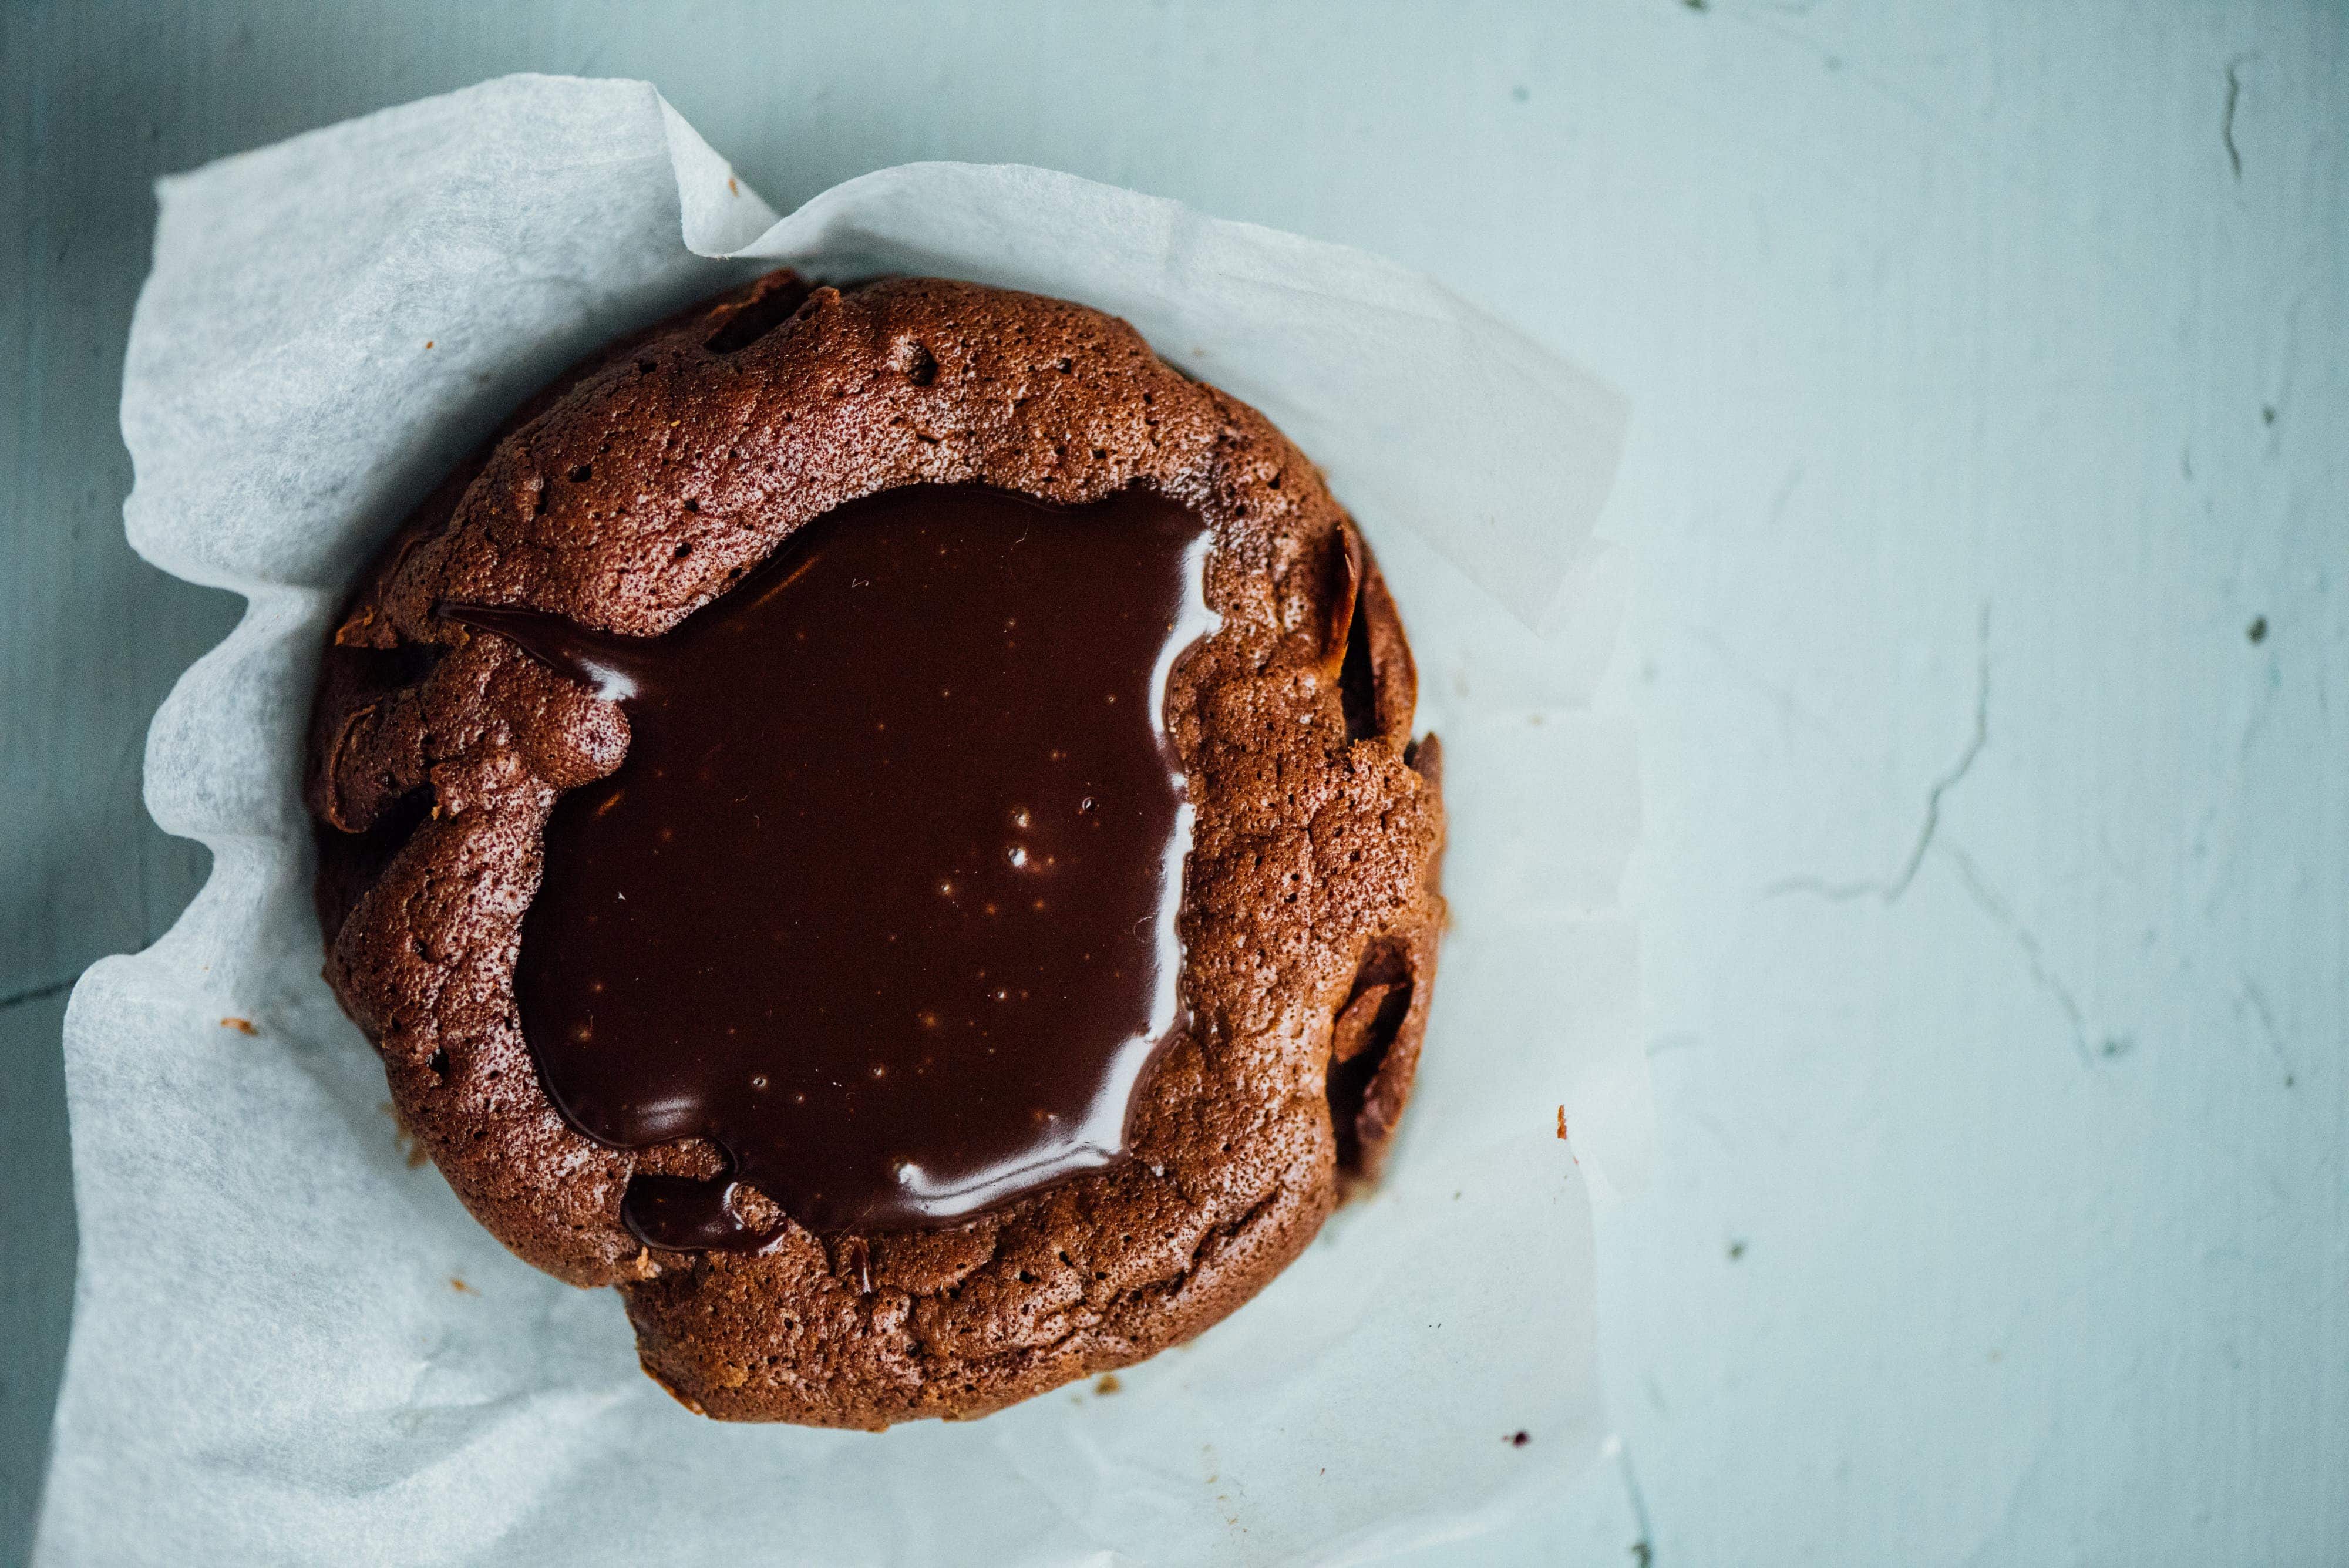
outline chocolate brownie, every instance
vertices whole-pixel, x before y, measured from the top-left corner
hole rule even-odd
[[[1413,1080],[1442,922],[1439,749],[1411,735],[1415,675],[1378,565],[1310,462],[1254,410],[1164,364],[1124,322],[1064,301],[928,278],[822,287],[780,272],[614,345],[543,390],[421,504],[364,576],[325,655],[308,770],[329,983],[381,1054],[398,1116],[481,1222],[525,1261],[575,1284],[620,1288],[649,1375],[708,1416],[875,1428],[909,1417],[969,1417],[1188,1339],[1232,1311],[1299,1253],[1346,1189],[1376,1175]]]

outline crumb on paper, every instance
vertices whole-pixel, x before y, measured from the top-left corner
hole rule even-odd
[[[1556,1137],[1561,1140],[1568,1139],[1568,1126],[1564,1106],[1560,1104],[1557,1112]]]
[[[405,1164],[411,1169],[421,1167],[428,1160],[426,1151],[399,1120],[396,1108],[391,1101],[379,1101],[378,1109],[394,1122],[396,1142],[403,1154]]]
[[[1515,1447],[1521,1448],[1526,1446],[1530,1440],[1529,1431],[1519,1429],[1504,1440]]]
[[[224,1017],[220,1021],[222,1027],[231,1028],[249,1036],[257,1035],[259,1032],[255,1024],[250,1020],[240,1017]]]
[[[2269,631],[2269,624],[2264,615],[2255,617],[2247,628],[2246,634],[2249,641],[2255,646],[2264,642]]]
[[[455,1292],[465,1294],[479,1294],[478,1290],[460,1278],[452,1276],[450,1280],[450,1286]]]
[[[1123,1386],[1121,1380],[1115,1373],[1106,1373],[1097,1379],[1093,1386],[1094,1393],[1102,1397],[1120,1392]]]
[[[730,175],[727,181],[730,195],[739,196],[740,192],[739,183],[736,178]]]
[[[1729,1261],[1733,1262],[1741,1260],[1746,1249],[1746,1242],[1742,1240],[1733,1240],[1727,1245],[1726,1251]]]
[[[435,340],[426,340],[424,346],[425,349],[429,350],[435,348]]]

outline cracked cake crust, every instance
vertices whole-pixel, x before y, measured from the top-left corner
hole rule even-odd
[[[481,1221],[523,1259],[573,1283],[622,1290],[646,1370],[689,1407],[715,1417],[874,1428],[916,1417],[969,1417],[1188,1339],[1247,1299],[1303,1249],[1347,1187],[1374,1176],[1408,1096],[1430,997],[1443,905],[1435,886],[1444,833],[1437,746],[1410,739],[1415,679],[1399,618],[1375,563],[1314,467],[1253,409],[1166,366],[1123,322],[1068,302],[933,279],[890,279],[839,290],[779,272],[612,346],[542,392],[423,503],[364,576],[328,649],[316,704],[308,793],[322,849],[317,892],[331,985],[380,1053],[398,1117]],[[619,767],[629,741],[625,712],[490,634],[471,634],[439,613],[448,603],[531,607],[617,635],[657,636],[728,590],[804,524],[860,495],[906,483],[982,483],[1074,505],[1141,483],[1195,510],[1213,531],[1205,591],[1223,624],[1179,664],[1168,687],[1167,721],[1196,812],[1180,924],[1186,1028],[1164,1048],[1132,1104],[1127,1158],[942,1230],[817,1236],[793,1225],[762,1254],[649,1251],[620,1224],[620,1197],[633,1174],[715,1175],[722,1158],[699,1140],[631,1151],[591,1142],[561,1117],[540,1085],[513,997],[522,919],[539,882],[544,825],[558,796]],[[743,1218],[776,1217],[753,1193]]]

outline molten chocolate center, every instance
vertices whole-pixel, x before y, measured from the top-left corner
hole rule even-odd
[[[707,1137],[730,1165],[711,1181],[639,1175],[626,1193],[623,1220],[649,1246],[755,1250],[780,1231],[744,1224],[732,1189],[748,1182],[818,1232],[951,1222],[1121,1155],[1129,1105],[1151,1057],[1178,1026],[1176,920],[1190,818],[1163,714],[1175,658],[1216,623],[1203,602],[1204,522],[1181,505],[1139,489],[1075,510],[978,487],[910,486],[844,505],[801,531],[756,575],[663,638],[617,639],[533,611],[456,607],[448,613],[618,699],[633,732],[621,769],[561,801],[547,827],[544,878],[524,922],[515,987],[524,1029],[549,1097],[588,1137],[624,1148]]]

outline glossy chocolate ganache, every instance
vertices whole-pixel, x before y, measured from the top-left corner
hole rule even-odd
[[[1186,508],[1141,487],[1091,506],[1065,509],[983,487],[913,484],[848,504],[806,526],[739,587],[657,639],[614,638],[536,611],[450,605],[449,617],[502,638],[620,702],[631,736],[618,771],[563,798],[547,826],[543,879],[525,919],[514,985],[525,1035],[548,1096],[575,1128],[604,1144],[636,1148],[698,1137],[721,1150],[729,1169],[711,1180],[638,1174],[622,1205],[628,1230],[657,1249],[757,1251],[783,1230],[745,1223],[733,1189],[747,1182],[817,1232],[927,1227],[955,1221],[1120,1156],[1128,1106],[1154,1054],[1179,1028],[1177,919],[1191,815],[1162,710],[1174,663],[1216,623],[1202,598],[1206,524]]]

